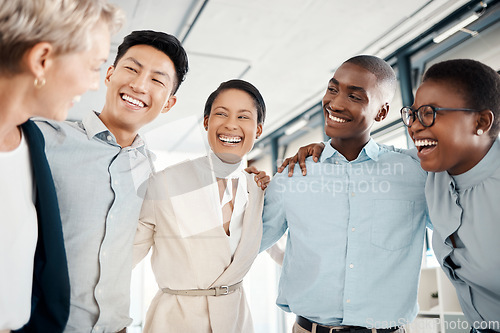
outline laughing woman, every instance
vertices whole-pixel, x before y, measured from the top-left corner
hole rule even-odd
[[[468,59],[454,59],[435,64],[427,70],[416,93],[413,106],[402,108],[402,118],[418,150],[418,154],[422,168],[429,172],[425,192],[430,215],[434,228],[432,243],[436,256],[444,271],[456,289],[459,301],[466,318],[472,328],[471,332],[486,333],[500,332],[500,244],[498,240],[500,233],[500,77],[495,70],[477,61]]]
[[[89,89],[98,86],[100,65],[107,59],[110,45],[110,35],[121,23],[123,15],[116,7],[99,0],[46,0],[42,1],[2,0],[0,4],[0,272],[0,333],[18,329],[22,332],[62,332],[67,322],[70,296],[68,273],[57,200],[51,173],[45,156],[43,135],[29,118],[37,116],[58,120],[64,120],[75,99]]]
[[[172,166],[152,176],[142,211],[134,249],[134,261],[139,262],[153,246],[152,265],[156,280],[160,288],[148,310],[144,332],[173,332],[228,333],[253,332],[253,325],[241,282],[258,253],[262,231],[263,192],[245,170],[243,158],[252,148],[256,139],[261,135],[265,114],[265,104],[258,90],[249,83],[238,79],[222,83],[210,96],[205,104],[204,123],[211,151],[208,156]]]

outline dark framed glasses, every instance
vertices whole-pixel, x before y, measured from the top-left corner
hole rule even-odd
[[[434,124],[436,116],[436,111],[467,111],[476,112],[480,110],[464,108],[441,108],[428,105],[421,105],[417,110],[413,110],[412,108],[407,106],[402,108],[400,111],[402,121],[407,127],[411,127],[414,121],[418,118],[419,122],[425,127],[430,127]]]

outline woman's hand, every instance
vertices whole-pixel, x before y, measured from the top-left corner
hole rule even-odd
[[[251,166],[246,168],[245,171],[252,174],[255,174],[254,179],[258,186],[263,190],[265,190],[270,182],[270,176],[267,175],[265,171],[259,171],[255,166]]]
[[[307,173],[306,165],[305,161],[307,157],[312,156],[314,162],[318,162],[320,156],[325,147],[324,143],[313,143],[306,146],[301,147],[297,153],[297,154],[292,157],[286,158],[278,169],[280,173],[284,170],[287,165],[289,166],[288,171],[289,169],[288,175],[290,178],[293,174],[295,165],[299,161],[299,166],[302,171],[302,175],[305,176]]]

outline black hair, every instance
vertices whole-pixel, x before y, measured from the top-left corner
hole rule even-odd
[[[361,67],[365,69],[374,74],[380,84],[381,83],[384,88],[382,91],[385,102],[390,102],[392,99],[396,90],[397,82],[396,74],[392,68],[387,62],[382,59],[375,56],[369,55],[360,55],[350,58],[343,63],[350,63]]]
[[[255,105],[257,109],[257,124],[263,124],[265,119],[266,112],[266,108],[264,100],[258,89],[250,83],[246,81],[238,79],[234,79],[221,83],[215,91],[211,93],[207,100],[205,104],[204,113],[204,117],[209,117],[213,103],[220,93],[226,90],[231,89],[237,89],[243,91],[247,93],[251,96],[254,101]]]
[[[455,59],[441,62],[434,64],[424,73],[423,82],[428,80],[445,81],[452,87],[454,87],[464,99],[467,105],[466,107],[477,110],[491,110],[494,115],[494,120],[490,132],[491,138],[496,138],[500,131],[500,75],[490,67],[478,61],[467,59]]]
[[[123,42],[119,45],[116,57],[113,64],[115,67],[119,61],[130,48],[137,45],[148,45],[153,47],[167,55],[173,62],[176,73],[176,80],[174,80],[174,85],[172,95],[176,93],[179,87],[184,80],[188,70],[188,60],[186,52],[178,39],[174,36],[166,33],[149,30],[142,30],[138,31],[135,31],[124,37]]]

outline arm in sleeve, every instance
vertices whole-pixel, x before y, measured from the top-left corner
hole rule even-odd
[[[142,207],[139,219],[138,226],[135,237],[134,241],[133,254],[133,266],[135,267],[148,253],[150,249],[154,242],[154,237],[156,224],[155,217],[155,200],[150,197],[149,190],[146,194]]]
[[[277,174],[271,182],[266,190],[266,193],[264,198],[263,219],[263,235],[261,243],[260,252],[265,250],[278,241],[288,228],[284,206],[284,196],[286,187],[285,184],[287,181],[287,172],[281,174]]]

